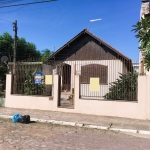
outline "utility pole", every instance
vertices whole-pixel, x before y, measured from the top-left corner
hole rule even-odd
[[[16,19],[13,23],[14,39],[14,46],[13,59],[13,74],[17,73],[16,72],[16,55],[17,41],[17,28],[18,30],[17,25],[17,21]]]

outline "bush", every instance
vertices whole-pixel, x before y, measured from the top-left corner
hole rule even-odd
[[[118,79],[114,82],[110,83],[109,93],[107,93],[104,97],[105,99],[118,100],[127,100],[131,101],[133,100],[137,100],[137,89],[138,81],[137,83],[138,74],[135,70],[134,72],[130,72],[128,75],[124,74],[122,74],[120,73],[119,79]]]
[[[37,69],[36,68],[34,72],[32,72],[27,70],[24,74],[24,78],[25,80],[23,84],[23,88],[25,96],[26,95],[42,95],[45,90],[45,88],[43,84],[34,84],[34,73],[35,73]]]

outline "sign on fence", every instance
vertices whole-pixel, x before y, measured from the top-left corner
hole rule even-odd
[[[42,72],[37,72],[35,73],[34,74],[34,84],[42,84]]]
[[[90,92],[96,92],[97,90],[97,93],[100,89],[99,80],[99,78],[90,78]]]
[[[52,75],[45,75],[45,84],[48,85],[52,85]]]

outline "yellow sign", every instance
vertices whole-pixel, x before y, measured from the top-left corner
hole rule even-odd
[[[45,75],[45,83],[46,85],[51,84],[52,84],[52,75]]]
[[[100,84],[99,80],[101,79],[97,78],[90,78],[90,92],[95,92],[100,91],[100,85],[99,82]]]

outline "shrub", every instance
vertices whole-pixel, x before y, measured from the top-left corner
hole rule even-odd
[[[118,100],[127,100],[131,101],[133,100],[137,100],[137,89],[138,81],[137,83],[138,74],[135,70],[134,72],[130,72],[128,75],[119,73],[121,74],[120,75],[119,78],[114,82],[110,83],[109,93],[105,94],[104,97],[105,99]]]
[[[27,95],[42,95],[45,90],[45,88],[43,84],[34,84],[34,73],[35,73],[37,69],[35,69],[35,70],[32,74],[32,72],[27,70],[24,75],[24,80],[25,78],[23,85],[24,94]]]

